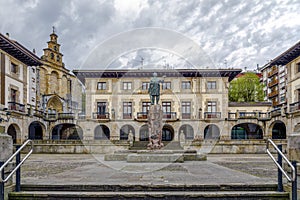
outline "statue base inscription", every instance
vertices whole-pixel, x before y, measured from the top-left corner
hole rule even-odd
[[[164,146],[162,142],[162,120],[163,114],[162,107],[159,105],[151,105],[148,112],[148,119],[149,137],[149,144],[147,145],[147,149],[149,150],[160,149]]]

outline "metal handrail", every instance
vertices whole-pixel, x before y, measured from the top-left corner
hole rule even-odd
[[[1,176],[0,177],[0,183],[6,183],[10,178],[21,166],[27,159],[32,153],[33,151],[33,141],[31,140],[27,140],[11,157],[1,166],[0,171],[0,175],[4,169],[15,156],[17,156],[24,147],[27,146],[28,143],[31,143],[31,148],[30,150],[26,155],[20,162],[12,171],[6,178],[6,179],[3,180]]]
[[[276,165],[284,175],[287,179],[290,182],[295,181],[296,175],[296,171],[293,165],[292,164],[287,158],[280,150],[274,142],[270,139],[268,139],[267,142],[267,149],[266,149],[268,154],[274,162]],[[272,145],[276,150],[282,157],[287,163],[291,168],[292,172],[292,176],[290,178],[284,170],[278,163],[275,158],[271,153],[269,150],[269,146],[270,142]]]

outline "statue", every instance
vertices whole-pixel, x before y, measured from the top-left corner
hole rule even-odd
[[[158,74],[154,72],[150,82],[149,85],[148,92],[150,96],[151,104],[152,105],[154,105],[156,101],[156,104],[158,104],[160,97],[160,83],[165,81],[161,80],[158,80],[157,75]]]

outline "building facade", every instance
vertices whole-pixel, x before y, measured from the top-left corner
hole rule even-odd
[[[60,44],[57,43],[57,35],[53,32],[50,36],[50,40],[48,43],[48,47],[44,49],[44,55],[40,58],[17,42],[4,35],[0,34],[0,38],[1,90],[1,124],[5,132],[12,136],[15,143],[20,143],[27,139],[43,140],[47,139],[58,138],[63,134],[65,138],[72,137],[72,134],[77,133],[75,121],[79,112],[82,110],[82,95],[83,87],[79,80],[65,68],[60,51]],[[5,115],[9,113],[10,120]],[[56,131],[56,135],[51,133]]]

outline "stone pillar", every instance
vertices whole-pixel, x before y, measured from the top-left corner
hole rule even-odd
[[[159,149],[163,147],[162,138],[162,127],[163,123],[162,122],[163,114],[162,107],[159,105],[151,105],[148,112],[148,119],[149,137],[149,143],[147,147],[149,149]]]

